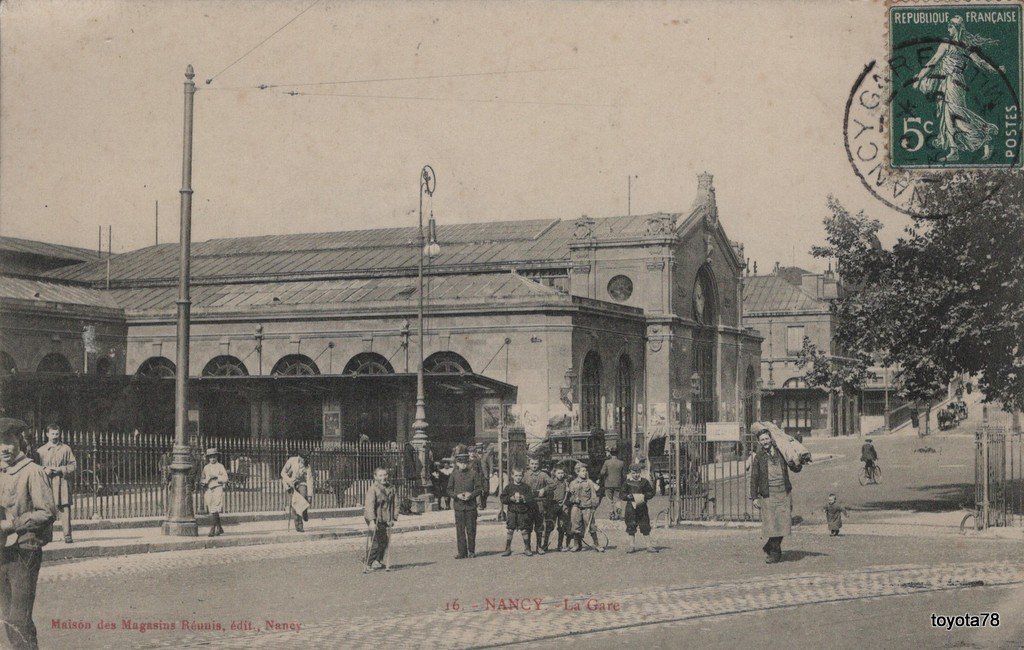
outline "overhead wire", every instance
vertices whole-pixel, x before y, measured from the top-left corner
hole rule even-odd
[[[263,83],[256,85],[249,85],[225,87],[216,87],[221,90],[256,89],[261,90],[281,88],[293,88],[317,86],[358,84],[447,79],[492,76],[497,76],[584,70],[630,67],[634,64],[616,64],[614,65],[570,66],[547,68],[542,68],[455,73],[393,77],[368,78],[331,81],[290,83]]]
[[[297,14],[276,30],[253,47],[220,71],[205,81],[206,85],[211,84],[214,79],[222,74],[242,60],[271,39],[319,3],[322,0],[314,0],[311,4]]]
[[[455,102],[494,104],[532,105],[578,107],[603,107],[614,108],[616,104],[577,102],[557,102],[522,100],[485,99],[473,98],[453,98],[418,96],[380,95],[345,93],[312,93],[296,91],[282,92],[282,94],[293,96],[322,97],[332,97],[362,99],[372,99],[418,101]]]

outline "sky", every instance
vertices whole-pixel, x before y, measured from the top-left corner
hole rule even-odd
[[[885,10],[880,2],[485,2],[193,1],[9,0],[0,5],[0,234],[91,248],[97,246],[97,226],[112,225],[114,253],[154,244],[154,202],[159,202],[159,240],[177,241],[181,179],[183,86],[186,63],[196,69],[193,239],[414,225],[420,167],[430,163],[438,179],[432,207],[440,224],[505,219],[600,217],[627,213],[627,177],[632,180],[632,213],[685,212],[693,201],[700,171],[713,173],[722,225],[764,273],[777,261],[820,271],[826,262],[810,257],[809,247],[822,241],[826,197],[832,193],[846,206],[884,221],[883,242],[894,239],[907,220],[875,200],[853,175],[842,144],[844,102],[864,64],[884,54]]]

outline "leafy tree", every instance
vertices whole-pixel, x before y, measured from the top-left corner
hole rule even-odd
[[[957,373],[978,374],[979,387],[987,401],[999,401],[1008,409],[1024,409],[1024,190],[1024,177],[1006,172],[986,186],[992,195],[977,206],[962,208],[942,219],[915,219],[890,250],[884,250],[876,236],[883,224],[860,213],[851,215],[833,196],[828,199],[829,216],[825,219],[826,245],[813,248],[815,257],[834,258],[847,291],[831,306],[836,319],[836,338],[853,357],[876,354],[884,364],[899,367],[894,378],[902,397],[912,400],[928,400]],[[941,201],[943,187],[926,188],[923,200]],[[808,356],[812,374],[815,369],[815,357]],[[962,187],[970,179],[957,178]]]
[[[870,358],[863,355],[856,357],[834,356],[817,349],[817,346],[806,336],[797,360],[797,366],[802,369],[806,368],[804,378],[810,386],[822,388],[832,393],[844,393],[850,395],[858,393],[867,377]]]

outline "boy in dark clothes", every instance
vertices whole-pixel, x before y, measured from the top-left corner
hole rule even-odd
[[[532,556],[530,540],[530,533],[534,523],[534,504],[535,498],[533,490],[523,481],[523,470],[516,468],[512,474],[512,482],[504,488],[500,496],[500,501],[507,507],[506,532],[506,546],[502,556],[507,557],[512,554],[511,547],[512,539],[516,530],[520,530],[524,544],[524,555]]]
[[[838,536],[842,525],[842,517],[844,514],[848,516],[849,514],[846,508],[841,505],[837,502],[837,496],[833,493],[828,496],[827,504],[824,508],[828,527],[830,531],[830,536]]]
[[[555,525],[558,534],[557,551],[569,551],[570,523],[570,505],[568,499],[568,487],[569,483],[564,468],[559,467],[554,470],[554,480],[555,484],[552,490],[551,508],[555,517]],[[563,540],[566,544],[563,549]]]
[[[655,495],[655,489],[649,480],[641,476],[641,466],[637,463],[633,463],[629,469],[629,473],[626,479],[621,498],[626,502],[624,512],[626,531],[630,538],[630,546],[626,553],[633,553],[637,550],[635,537],[638,527],[642,534],[647,540],[646,547],[649,552],[657,552],[649,543],[651,528],[648,503]]]

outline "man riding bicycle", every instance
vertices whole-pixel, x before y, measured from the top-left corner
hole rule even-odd
[[[875,462],[878,458],[878,454],[872,443],[872,439],[866,439],[861,450],[861,460],[864,464],[865,471],[870,475],[875,466]]]

